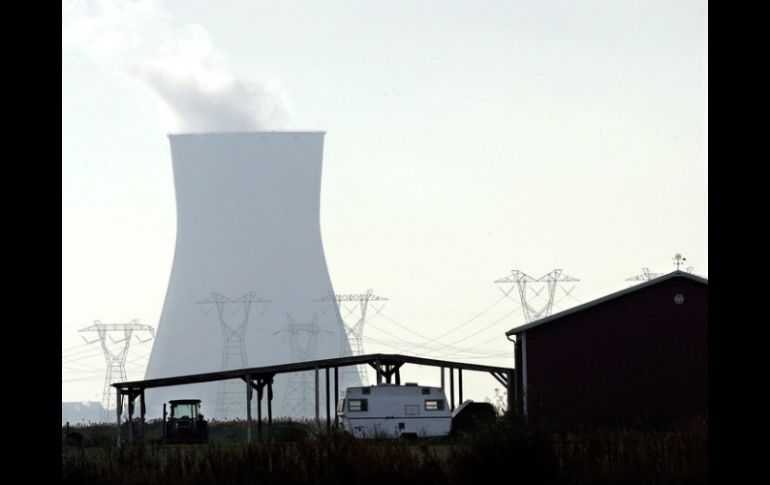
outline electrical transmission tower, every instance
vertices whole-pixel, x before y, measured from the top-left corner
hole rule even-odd
[[[663,275],[663,273],[651,273],[648,268],[642,268],[643,273],[632,277],[627,278],[626,281],[648,281]]]
[[[257,296],[255,292],[250,292],[234,300],[228,298],[216,292],[212,292],[209,297],[195,303],[203,305],[215,305],[223,338],[223,346],[220,370],[227,370],[240,369],[248,367],[248,363],[245,338],[252,306],[255,303],[269,303],[270,301]],[[229,380],[219,382],[215,412],[220,419],[229,419],[239,417],[245,408],[245,397],[242,384],[238,381]],[[242,317],[233,326],[227,322],[227,318],[240,312]],[[226,316],[225,311],[228,305],[241,305]]]
[[[92,344],[98,341],[101,345],[107,366],[103,388],[101,418],[106,421],[109,417],[108,412],[115,409],[115,396],[111,384],[117,382],[127,382],[125,364],[131,341],[134,332],[146,331],[150,333],[151,337],[144,340],[136,336],[140,343],[144,343],[154,338],[154,327],[147,325],[139,324],[137,320],[133,320],[128,323],[120,323],[106,324],[96,320],[93,325],[79,330],[79,332],[96,332],[98,336],[95,340],[89,341],[83,336],[87,344]],[[122,340],[115,340],[108,333],[120,332],[124,335]],[[113,349],[108,345],[107,340],[108,336],[113,345]],[[122,344],[122,346],[115,347],[115,344]]]
[[[365,294],[334,294],[315,301],[335,301],[341,313],[344,307],[346,314],[343,318],[343,325],[345,329],[345,335],[341,336],[340,343],[340,357],[348,356],[349,349],[355,355],[363,355],[363,334],[367,311],[370,301],[386,301],[389,299],[375,295],[372,289],[368,289]],[[344,320],[355,312],[356,307],[351,308],[343,304],[343,302],[359,302],[358,306],[359,312],[357,321],[352,325],[348,325]],[[369,385],[368,377],[364,365],[360,366],[356,366],[357,371],[363,386]],[[351,372],[351,368],[347,367],[342,370],[343,374]],[[383,307],[377,308],[373,306],[377,314],[381,311]]]
[[[322,330],[317,324],[318,315],[314,314],[310,323],[296,324],[287,312],[288,323],[285,329],[273,333],[276,334],[284,332],[289,333],[289,343],[292,362],[301,362],[315,360],[317,356],[317,339]],[[314,382],[312,370],[303,372],[294,372],[289,374],[286,397],[285,396],[286,409],[290,415],[297,417],[308,417],[314,414],[314,406],[312,397],[314,396]],[[332,334],[329,331],[323,331]]]
[[[642,268],[643,273],[638,275],[633,276],[626,279],[626,281],[648,281],[653,279],[664,275],[664,273],[651,273],[648,268]],[[677,271],[680,270],[680,266],[682,266],[686,260],[680,253],[676,253],[673,259],[673,264],[677,266]],[[684,271],[690,273],[692,273],[695,268],[691,266],[687,266]]]
[[[539,278],[534,278],[518,270],[513,270],[510,276],[496,280],[495,283],[502,284],[515,284],[507,292],[501,288],[506,297],[512,291],[514,287],[518,288],[522,308],[527,323],[550,315],[553,308],[557,288],[561,288],[565,293],[564,297],[570,295],[576,285],[572,285],[571,289],[565,289],[563,284],[569,282],[578,282],[578,279],[562,274],[562,269],[556,269]],[[532,303],[534,298],[545,298],[545,303],[538,308]],[[542,292],[547,289],[547,294],[541,297]],[[533,289],[532,285],[540,285]]]

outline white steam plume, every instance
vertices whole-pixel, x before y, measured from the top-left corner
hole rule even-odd
[[[126,73],[147,84],[174,115],[175,121],[174,131],[192,132],[211,131],[240,131],[285,129],[290,119],[290,109],[285,92],[276,86],[261,84],[237,77],[233,74],[213,45],[207,31],[198,24],[176,25],[164,9],[161,0],[100,0],[88,1],[64,0],[63,5],[62,41],[64,46],[80,49],[103,66]]]

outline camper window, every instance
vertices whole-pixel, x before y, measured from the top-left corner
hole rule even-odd
[[[368,411],[368,399],[349,399],[348,402],[348,411]]]
[[[443,410],[444,408],[444,400],[426,400],[425,403],[425,410],[432,411],[439,410]]]

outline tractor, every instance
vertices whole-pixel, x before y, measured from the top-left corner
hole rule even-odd
[[[208,443],[208,423],[204,420],[203,416],[200,412],[201,401],[196,399],[189,399],[185,400],[173,400],[169,402],[170,406],[170,413],[167,420],[166,403],[163,407],[163,442],[169,444],[185,444]]]

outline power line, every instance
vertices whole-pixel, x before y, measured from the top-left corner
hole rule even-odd
[[[394,324],[426,340],[426,341],[430,340],[430,338],[402,324],[383,313],[380,313],[380,316]]]
[[[428,340],[416,346],[415,349],[422,348],[426,345],[430,343],[434,342],[458,330],[464,326],[470,323],[485,313],[493,308],[503,300],[507,297],[502,296],[490,305],[469,319],[457,325],[446,332],[434,338]]]
[[[87,347],[80,351],[76,352],[71,352],[63,355],[63,356],[72,357],[79,355],[87,354],[90,356],[98,355],[101,353],[99,348],[95,347],[87,346],[89,344],[87,343],[83,345]]]
[[[453,342],[448,345],[455,345],[468,339],[484,331],[497,324],[504,319],[517,312],[520,309],[516,308],[515,309],[499,318],[488,325],[481,328],[475,332],[465,337]]]

